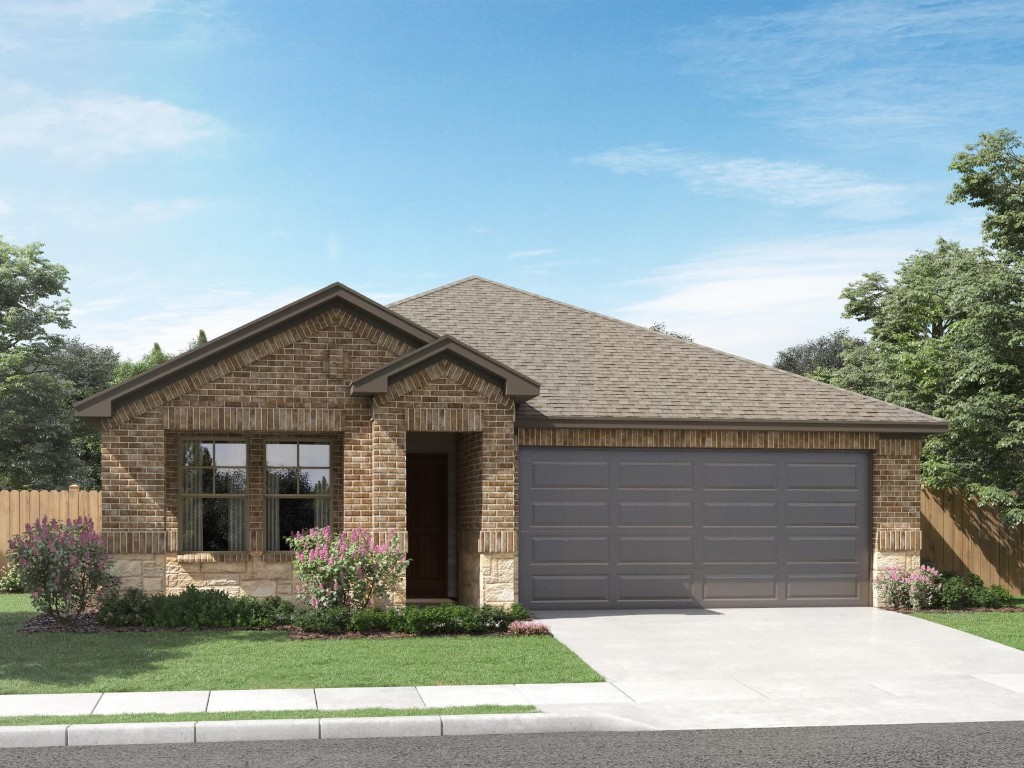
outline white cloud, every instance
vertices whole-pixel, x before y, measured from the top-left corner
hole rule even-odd
[[[0,197],[0,216],[6,216],[11,214],[14,210],[12,206],[4,199]]]
[[[0,2],[0,13],[6,16],[29,20],[47,21],[56,20],[64,21],[73,19],[87,23],[115,23],[149,14],[159,6],[159,0],[35,0],[29,3],[22,0],[15,0],[11,2]]]
[[[0,117],[0,150],[41,150],[62,157],[89,161],[155,151],[179,150],[196,142],[226,136],[227,127],[215,117],[163,101],[118,94],[108,94],[63,98],[43,95],[23,88],[11,88],[6,90],[9,98],[4,113]]]
[[[654,145],[621,147],[578,159],[578,161],[604,168],[620,174],[643,174],[668,173],[685,181],[692,190],[736,195],[783,207],[822,207],[837,217],[853,220],[895,219],[907,214],[907,186],[877,182],[859,172],[788,161],[772,161],[760,158],[712,159],[702,155]]]
[[[919,248],[930,248],[936,236],[931,228],[889,229],[830,236],[826,238],[768,242],[710,252],[643,278],[635,283],[648,297],[610,313],[644,326],[664,321],[669,328],[692,335],[697,343],[770,364],[779,350],[841,327],[857,328],[859,323],[841,318],[840,290],[863,273],[876,270],[891,273],[899,262]],[[965,231],[952,234],[969,241],[974,238]]]
[[[553,254],[557,252],[557,249],[547,248],[518,251],[509,254],[508,258],[513,259],[523,259],[534,258]]]
[[[781,124],[803,129],[833,128],[865,141],[878,142],[883,131],[904,131],[910,126],[918,136],[941,127],[958,126],[969,119],[983,128],[989,121],[1005,119],[1005,106],[1024,97],[1024,67],[1019,62],[1019,41],[1024,33],[1024,6],[1016,0],[905,2],[891,0],[864,0],[813,4],[806,9],[760,15],[725,13],[708,23],[681,30],[673,48],[686,72],[707,78],[725,98],[744,98],[748,110],[758,108]],[[999,97],[993,98],[990,83],[998,83]]]
[[[251,291],[209,287],[170,277],[158,283],[138,274],[119,281],[77,287],[72,310],[75,332],[88,341],[114,347],[121,354],[134,358],[141,356],[157,341],[166,352],[183,351],[202,327],[210,339],[235,329],[312,291],[286,288],[264,294]],[[97,298],[80,298],[85,294],[103,291]]]

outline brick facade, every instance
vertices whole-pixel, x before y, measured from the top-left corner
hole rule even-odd
[[[268,442],[304,440],[331,444],[332,524],[405,535],[406,447],[409,432],[456,433],[456,547],[459,601],[467,603],[511,603],[518,598],[517,450],[521,446],[842,450],[869,451],[872,458],[872,524],[875,568],[894,562],[916,562],[920,548],[919,472],[920,440],[916,437],[873,433],[721,430],[515,428],[515,401],[485,375],[452,357],[442,356],[393,380],[385,394],[350,397],[349,384],[413,350],[409,343],[335,306],[306,318],[196,372],[122,404],[103,423],[103,533],[125,581],[152,592],[179,591],[190,585],[258,595],[293,595],[290,554],[265,550],[265,448]],[[192,554],[178,551],[180,444],[184,438],[244,441],[248,447],[248,551]]]

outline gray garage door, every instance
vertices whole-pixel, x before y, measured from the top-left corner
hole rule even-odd
[[[867,453],[849,452],[606,449],[526,448],[520,450],[520,601],[536,609],[869,605],[869,459]]]

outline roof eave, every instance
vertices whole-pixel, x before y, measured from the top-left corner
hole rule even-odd
[[[442,336],[437,340],[353,381],[350,386],[350,393],[354,396],[371,396],[385,393],[392,383],[437,358],[450,357],[463,362],[502,382],[504,394],[519,402],[524,402],[540,394],[540,385],[532,379],[482,353],[450,336]]]
[[[938,434],[948,431],[948,424],[943,420],[937,419],[925,422],[820,421],[695,420],[607,418],[552,418],[532,415],[528,416],[517,416],[516,426],[520,428],[570,428],[613,429],[681,429],[757,431],[813,431],[903,434],[916,436]]]

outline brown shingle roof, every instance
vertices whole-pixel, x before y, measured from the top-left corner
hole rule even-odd
[[[596,422],[675,423],[707,426],[861,429],[908,432],[940,432],[946,429],[942,420],[566,304],[475,276],[393,303],[389,308],[438,334],[451,335],[541,383],[539,396],[518,406],[521,422]]]

